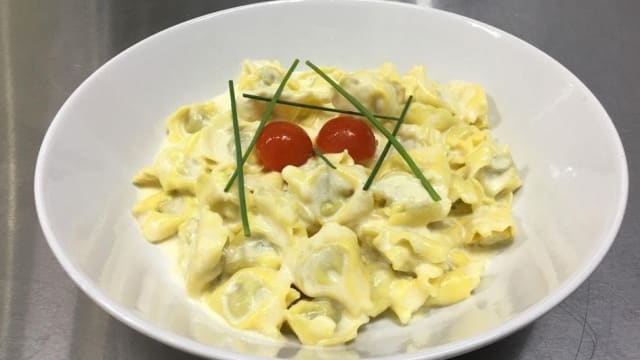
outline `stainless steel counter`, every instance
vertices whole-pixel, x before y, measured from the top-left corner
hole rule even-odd
[[[36,218],[32,191],[34,166],[39,145],[54,114],[76,86],[110,57],[152,33],[192,17],[250,1],[162,0],[0,0],[0,359],[195,359],[189,355],[170,348],[128,328],[102,311],[77,288],[62,270],[46,244]],[[606,258],[589,280],[565,301],[536,322],[502,341],[459,358],[464,360],[487,359],[640,359],[640,195],[635,187],[640,164],[640,0],[544,0],[417,0],[421,3],[469,16],[504,29],[540,48],[561,62],[586,83],[601,101],[613,119],[625,145],[630,169],[630,197],[626,216],[616,241]]]

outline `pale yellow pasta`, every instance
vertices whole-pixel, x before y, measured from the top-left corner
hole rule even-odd
[[[312,301],[302,300],[296,303],[287,310],[286,317],[288,323],[294,332],[303,343],[313,345],[332,345],[344,343],[356,337],[358,328],[369,320],[369,317],[363,314],[353,315],[343,309],[334,302],[329,300],[320,298]]]
[[[290,302],[296,297],[295,291],[289,287],[291,283],[285,274],[272,269],[261,267],[243,268],[235,273],[213,291],[204,295],[204,302],[236,328],[255,330],[270,336],[279,337],[280,333],[279,329],[284,319],[286,309]]]
[[[151,242],[156,242],[164,240],[176,234],[181,224],[189,218],[195,207],[194,199],[188,196],[175,195],[162,191],[147,197],[138,202],[134,207],[132,211],[138,218],[142,234]]]
[[[201,208],[196,216],[182,224],[179,230],[180,249],[179,260],[185,281],[186,288],[191,295],[200,295],[204,288],[219,276],[222,271],[222,264],[220,260],[222,256],[222,252],[229,238],[229,231],[223,224],[222,218],[217,214],[205,208]]]
[[[151,165],[143,168],[133,178],[134,185],[145,189],[132,211],[145,238],[152,242],[175,241],[175,259],[187,293],[200,301],[234,327],[281,339],[284,322],[302,343],[312,345],[335,345],[355,340],[362,325],[388,313],[405,325],[423,309],[450,305],[470,297],[481,281],[485,262],[472,248],[509,243],[516,233],[511,207],[514,193],[522,184],[508,147],[495,142],[489,130],[488,101],[482,86],[455,80],[443,85],[430,80],[423,66],[417,66],[402,75],[389,63],[377,69],[352,71],[335,68],[322,68],[375,114],[398,117],[409,96],[415,97],[397,137],[442,199],[434,202],[398,152],[390,150],[369,190],[362,189],[387,139],[375,129],[374,134],[378,144],[374,158],[357,164],[346,152],[325,155],[335,168],[314,156],[301,166],[287,166],[280,172],[266,172],[253,152],[244,166],[246,202],[251,236],[243,235],[237,184],[225,192],[224,188],[236,167],[235,148],[228,93],[202,103],[180,107],[167,121],[167,140]],[[267,103],[243,97],[242,92],[271,98],[286,73],[277,61],[245,61],[236,85],[240,136],[243,152],[254,135]],[[350,110],[355,108],[312,70],[295,72],[282,91],[281,99],[313,105]],[[313,140],[321,128],[335,113],[277,104],[271,118],[298,123]],[[391,130],[393,121],[382,121]]]
[[[353,315],[367,312],[373,306],[370,302],[370,292],[368,278],[361,256],[357,236],[353,231],[346,227],[335,223],[326,223],[316,234],[309,238],[302,238],[291,251],[288,261],[288,267],[292,273],[296,287],[308,296],[329,298],[341,304]]]
[[[337,163],[342,165],[338,169],[332,170],[320,160],[311,160],[301,167],[288,167],[283,170],[282,175],[283,179],[288,185],[288,191],[296,197],[300,204],[305,207],[310,217],[321,224],[329,222],[336,222],[342,224],[351,224],[363,218],[373,209],[373,196],[371,192],[363,191],[361,186],[367,177],[364,166],[341,162],[340,157],[330,156]],[[342,156],[349,156],[343,152]]]
[[[361,103],[373,112],[379,114],[396,114],[400,112],[404,98],[404,88],[401,84],[400,79],[394,68],[389,64],[385,64],[380,69],[374,70],[365,70],[352,73],[348,73],[341,77],[340,84],[343,88],[351,94],[359,99]],[[336,108],[343,109],[355,110],[355,107],[341,95],[334,92],[332,103]]]

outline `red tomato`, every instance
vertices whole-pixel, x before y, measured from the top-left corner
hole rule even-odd
[[[267,171],[281,171],[285,166],[290,165],[299,166],[305,163],[313,154],[312,142],[305,130],[295,124],[283,121],[274,121],[267,124],[259,136],[256,145],[257,157]]]
[[[339,116],[328,121],[321,129],[316,139],[316,146],[324,153],[338,153],[347,150],[350,156],[357,162],[371,158],[374,154],[376,149],[376,140],[371,129],[367,123],[357,118],[348,116]]]

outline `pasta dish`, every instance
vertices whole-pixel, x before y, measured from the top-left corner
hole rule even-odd
[[[509,243],[516,233],[511,211],[512,199],[521,182],[508,147],[498,145],[489,132],[487,97],[482,86],[457,80],[442,84],[429,80],[424,67],[417,66],[400,75],[392,64],[353,72],[331,67],[286,72],[277,61],[245,61],[236,83],[228,91],[210,101],[184,106],[168,118],[166,140],[153,163],[136,174],[132,182],[144,191],[132,210],[144,237],[152,243],[177,242],[175,260],[188,294],[222,317],[230,326],[279,338],[287,327],[303,344],[334,345],[356,339],[359,327],[386,312],[405,325],[421,309],[451,305],[470,296],[480,281],[485,263],[468,249]]]

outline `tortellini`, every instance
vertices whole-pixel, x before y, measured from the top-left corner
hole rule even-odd
[[[477,262],[473,262],[450,271],[432,281],[431,292],[431,296],[428,301],[428,304],[434,306],[443,306],[452,304],[460,301],[470,296],[471,292],[476,288],[480,280],[480,275],[482,272],[482,264]]]
[[[240,269],[214,290],[204,296],[204,302],[223,317],[232,325],[238,328],[255,330],[267,335],[275,337],[280,337],[280,328],[284,320],[286,308],[292,300],[296,298],[295,290],[290,288],[290,281],[286,275],[273,269],[258,267]]]
[[[446,259],[449,248],[445,245],[431,239],[426,235],[427,231],[422,230],[423,234],[413,231],[389,227],[388,229],[383,230],[372,240],[372,244],[376,250],[378,250],[391,265],[394,270],[402,272],[416,273],[416,267],[426,262],[428,263],[437,264],[443,263]]]
[[[374,129],[378,146],[373,160],[354,162],[347,152],[323,155],[335,168],[316,156],[300,166],[287,166],[280,172],[265,172],[254,153],[250,153],[244,166],[244,185],[251,236],[243,233],[237,183],[224,190],[237,165],[228,93],[205,102],[181,107],[167,119],[167,140],[152,164],[139,170],[132,182],[141,189],[139,201],[132,207],[143,236],[152,243],[166,242],[175,260],[187,293],[205,304],[231,326],[283,340],[283,331],[291,331],[303,344],[326,346],[354,341],[363,325],[389,313],[401,324],[407,324],[424,309],[450,305],[470,297],[481,281],[485,261],[474,248],[512,242],[516,232],[511,208],[514,193],[522,184],[508,146],[498,145],[489,133],[488,102],[482,86],[456,80],[442,85],[430,80],[423,66],[416,66],[401,76],[390,63],[376,69],[350,71],[328,67],[322,69],[376,115],[399,116],[409,96],[414,99],[396,137],[442,199],[434,201],[397,151],[391,149],[369,189],[363,188],[387,139]],[[237,85],[237,104],[242,152],[246,152],[266,108],[266,102],[244,97],[241,93],[269,98],[274,94],[286,72],[277,61],[245,61]],[[282,92],[282,100],[354,111],[354,107],[313,71],[295,71]],[[280,104],[275,106],[272,119],[284,119],[300,125],[313,139],[323,125],[335,115],[329,112]],[[384,126],[391,130],[394,122],[383,120]]]
[[[183,106],[170,117],[167,123],[168,133],[168,140],[173,143],[177,143],[182,141],[191,135],[197,133],[202,129],[207,126],[210,121],[210,119],[216,115],[218,110],[214,101],[201,104],[197,104],[189,106]]]
[[[479,206],[472,211],[472,213],[463,217],[462,222],[466,230],[465,243],[470,244],[491,245],[512,239],[514,234],[514,225],[511,213],[508,205],[497,203],[489,206]]]
[[[313,301],[303,300],[296,303],[287,310],[286,315],[287,322],[303,344],[314,345],[330,345],[341,344],[354,339],[357,335],[357,331],[360,326],[368,322],[369,317],[363,314],[356,315],[352,315],[348,312],[341,309],[335,302],[321,298]]]
[[[321,224],[329,222],[335,222],[346,225],[352,224],[361,220],[373,209],[373,197],[371,192],[362,191],[362,185],[367,178],[366,169],[360,165],[354,165],[352,161],[345,164],[337,161],[340,166],[335,170],[330,168],[319,160],[315,159],[298,168],[290,166],[283,169],[282,175],[288,186],[288,191],[296,196],[298,201],[304,209],[306,216]],[[333,160],[340,160],[340,157],[332,156]],[[345,151],[342,156],[348,156]]]
[[[150,242],[158,242],[175,235],[182,223],[188,219],[195,207],[194,199],[188,196],[176,195],[161,191],[138,202],[134,207],[132,211],[133,215],[137,217],[143,234]]]
[[[345,74],[339,81],[341,86],[348,92],[360,100],[363,105],[364,105],[374,113],[386,115],[392,114],[398,114],[401,110],[404,99],[404,88],[398,75],[392,65],[386,64],[382,68],[375,70],[363,70]],[[343,97],[338,92],[334,91],[332,101],[333,105],[337,108],[355,110],[352,104]]]
[[[292,253],[293,257],[288,262],[294,278],[294,284],[305,294],[312,297],[326,297],[340,303],[352,314],[367,312],[371,307],[368,277],[361,259],[357,236],[353,231],[346,227],[335,223],[327,223],[314,236],[300,240],[297,247]]]
[[[380,258],[374,255],[376,254],[369,254],[367,255],[373,257],[373,259],[369,258],[369,261],[366,265],[366,271],[369,277],[370,296],[372,305],[368,312],[371,317],[375,317],[387,309],[391,305],[390,292],[390,286],[395,277],[395,274],[390,265],[386,261],[377,259]]]
[[[459,81],[453,81],[442,88],[441,93],[444,100],[454,112],[457,118],[467,123],[483,128],[487,126],[487,117],[488,105],[486,96],[483,88],[476,84],[471,84]]]
[[[377,181],[372,188],[375,197],[384,203],[384,211],[389,217],[389,225],[417,225],[426,224],[444,219],[448,214],[451,204],[448,198],[444,197],[438,202],[432,200],[429,195],[425,192],[418,180],[410,174],[405,172],[397,172],[388,174]],[[442,196],[447,194],[447,188],[434,185],[439,194]]]
[[[222,264],[220,261],[222,256],[222,252],[229,238],[229,231],[223,224],[222,218],[217,214],[205,208],[201,208],[197,216],[184,222],[179,229],[180,250],[179,259],[185,281],[185,285],[189,293],[193,295],[199,295],[206,287],[210,283],[218,277],[222,270]]]

